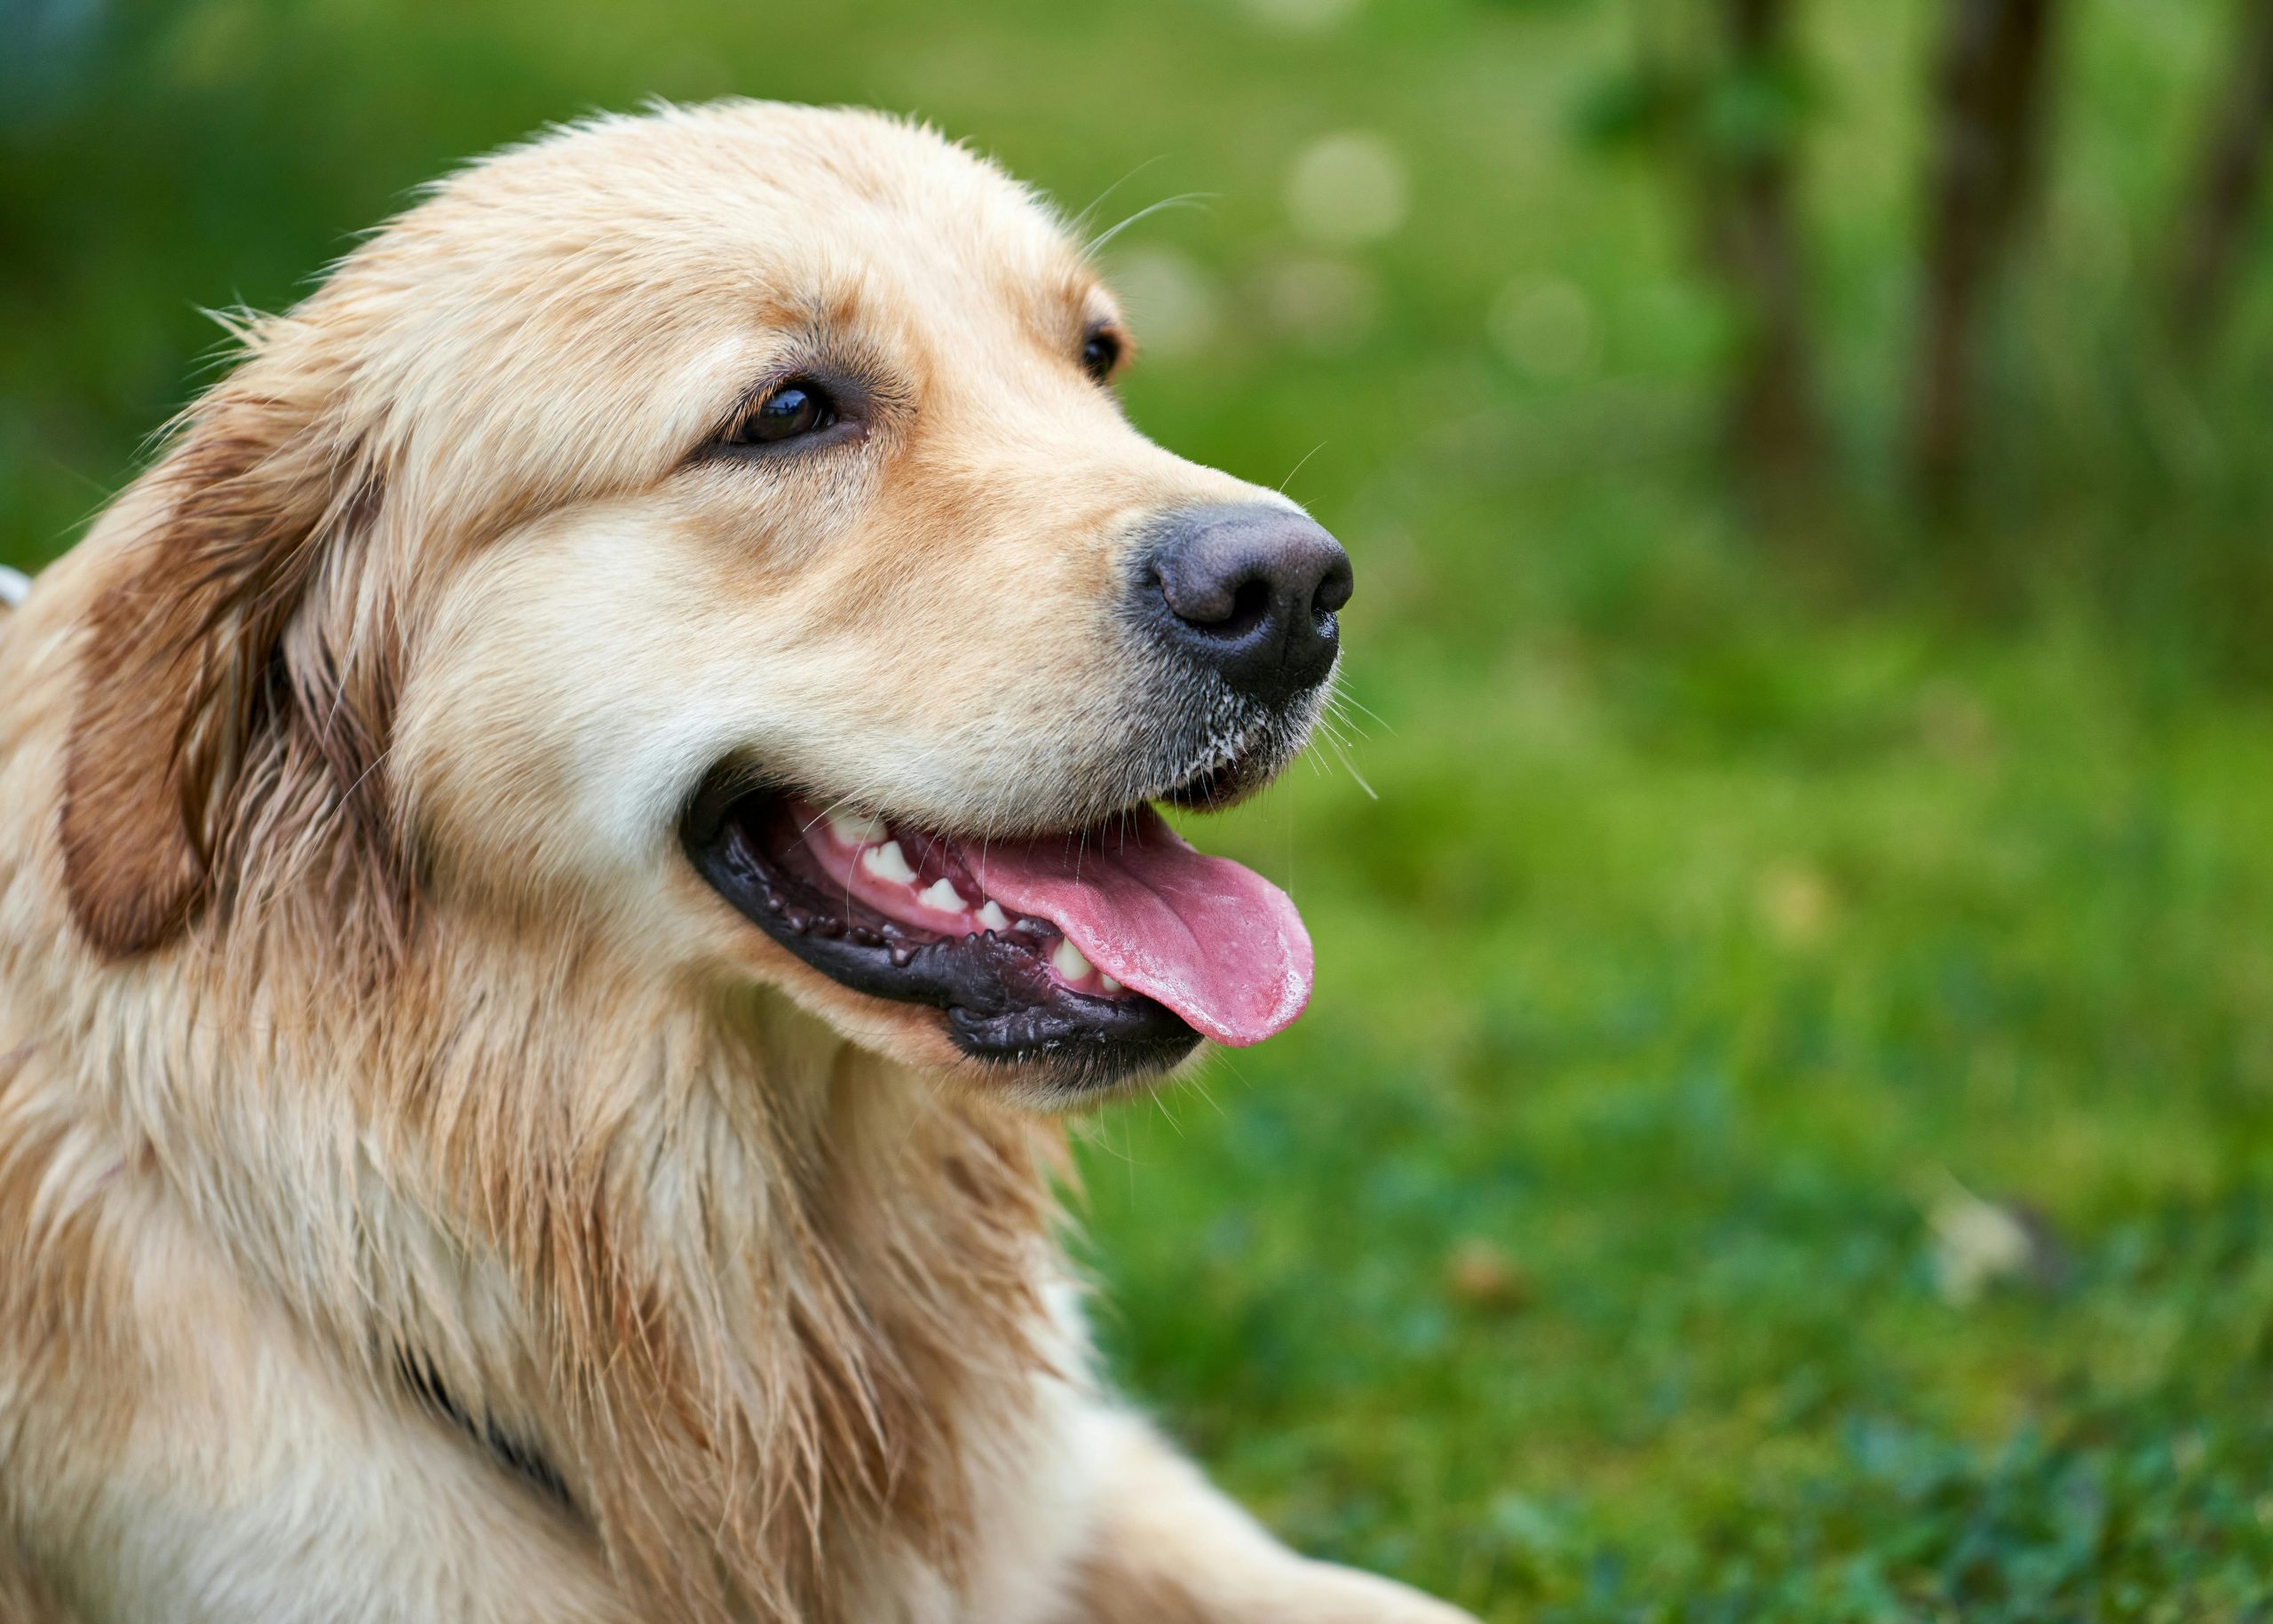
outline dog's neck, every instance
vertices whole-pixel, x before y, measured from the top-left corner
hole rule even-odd
[[[1053,1345],[1050,1164],[1062,1137],[847,1044],[777,996],[744,993],[712,1002],[584,971],[529,995],[509,1020],[466,1010],[455,1034],[390,1073],[417,1095],[395,1103],[422,1123],[444,1200],[482,1225],[471,1246],[498,1262],[547,1327],[522,1367],[467,1371],[483,1397],[484,1441],[543,1464],[625,1564],[645,1572],[681,1612],[704,1617],[715,1605],[817,1618],[831,1553],[883,1538],[950,1570],[960,1554],[974,1462],[1018,1424],[1045,1366],[1078,1351]]]
[[[592,1528],[615,1566],[669,1617],[825,1619],[848,1553],[884,1549],[952,1574],[984,1471],[1016,1451],[1053,1375],[1079,1382],[1085,1352],[1051,1299],[1068,1281],[1053,1234],[1063,1132],[848,1044],[773,994],[699,996],[587,961],[412,964],[366,1009],[325,994],[316,963],[297,968],[281,946],[249,976],[178,953],[97,975],[79,1030],[115,1034],[118,1050],[79,1056],[83,1079],[106,1091],[127,1145],[164,1147],[150,1175],[179,1184],[180,1206],[337,1361],[400,1398],[407,1423],[454,1427],[495,1463],[498,1493],[546,1498]]]

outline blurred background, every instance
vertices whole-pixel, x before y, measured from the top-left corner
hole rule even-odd
[[[1358,563],[1339,736],[1261,803],[1200,832],[1292,886],[1319,942],[1319,999],[1286,1038],[1215,1062],[1199,1086],[1084,1124],[1081,1153],[1102,1338],[1117,1376],[1290,1539],[1441,1590],[1493,1618],[1559,1620],[2263,1620],[2273,1595],[2273,263],[2256,196],[2273,99],[2273,4],[2198,0],[843,0],[843,4],[0,0],[0,559],[31,568],[62,550],[212,367],[220,335],[201,307],[288,305],[365,228],[458,159],[586,110],[736,93],[907,109],[996,155],[1096,232],[1147,352],[1125,392],[1136,422],[1181,451],[1293,493],[1346,540]]]

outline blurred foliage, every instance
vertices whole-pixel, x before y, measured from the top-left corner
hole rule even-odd
[[[1811,116],[1822,112],[1822,90],[1799,60],[1778,59],[1762,64],[1729,65],[1713,46],[1690,40],[1677,51],[1648,45],[1632,59],[1609,66],[1576,103],[1573,128],[1582,139],[1611,151],[1655,141],[1680,141],[1726,157],[1797,150]],[[1696,7],[1699,16],[1710,16],[1711,7]]]
[[[2155,336],[2173,213],[2224,39],[2224,7],[2111,0],[2079,7],[2063,57],[2048,197],[1994,328],[1981,487],[1963,523],[1922,529],[1894,498],[1893,455],[1913,312],[1930,5],[1924,0],[1817,0],[1802,7],[1803,78],[1721,122],[1797,130],[1839,495],[1797,531],[1763,535],[1727,496],[1712,433],[1729,329],[1667,175],[1586,139],[1644,118],[1643,72],[1677,6],[1589,0],[1153,0],[770,4],[0,0],[0,557],[31,565],[59,550],[204,374],[218,337],[200,306],[286,305],[362,228],[457,159],[588,108],[734,92],[909,108],[981,145],[1099,227],[1176,195],[1110,246],[1150,352],[1127,389],[1137,421],[1184,452],[1293,491],[1346,537],[1358,563],[1341,746],[1201,836],[1290,883],[1319,939],[1319,1002],[1289,1035],[1082,1129],[1102,1337],[1121,1377],[1274,1524],[1312,1549],[1403,1573],[1497,1618],[1596,1620],[2258,1620],[2273,1593],[2273,641],[2265,636],[2273,284],[2259,264],[2209,367],[2180,368]],[[1950,1178],[2035,1214],[2066,1262],[1960,1303],[1945,1291],[1929,1209]],[[1347,223],[1288,206],[1289,177],[1359,154],[1378,196]]]

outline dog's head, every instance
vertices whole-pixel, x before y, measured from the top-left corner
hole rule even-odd
[[[586,124],[473,167],[369,242],[291,315],[248,329],[246,361],[200,403],[143,492],[95,622],[67,792],[65,855],[80,925],[110,954],[145,952],[188,930],[231,930],[288,894],[321,899],[362,931],[409,942],[431,928],[541,931],[697,982],[772,983],[864,1045],[1046,1090],[1161,1072],[1205,1036],[1249,1043],[1287,1025],[1308,995],[1310,945],[1287,899],[1253,874],[1186,847],[1153,807],[1224,804],[1267,780],[1303,747],[1327,693],[1350,569],[1340,547],[1287,500],[1160,449],[1124,419],[1112,385],[1132,345],[1119,310],[1056,219],[994,168],[922,131],[868,115],[741,104]]]

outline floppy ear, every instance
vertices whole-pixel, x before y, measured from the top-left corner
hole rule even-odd
[[[119,957],[154,948],[182,929],[205,905],[231,895],[251,836],[273,843],[312,838],[319,825],[343,826],[351,839],[375,836],[381,798],[371,782],[384,720],[359,714],[310,595],[378,504],[376,479],[355,448],[294,400],[242,386],[257,360],[219,386],[193,415],[186,436],[147,477],[160,487],[159,517],[123,551],[118,576],[98,600],[83,638],[80,701],[69,746],[60,833],[69,899],[80,929],[102,953]]]

